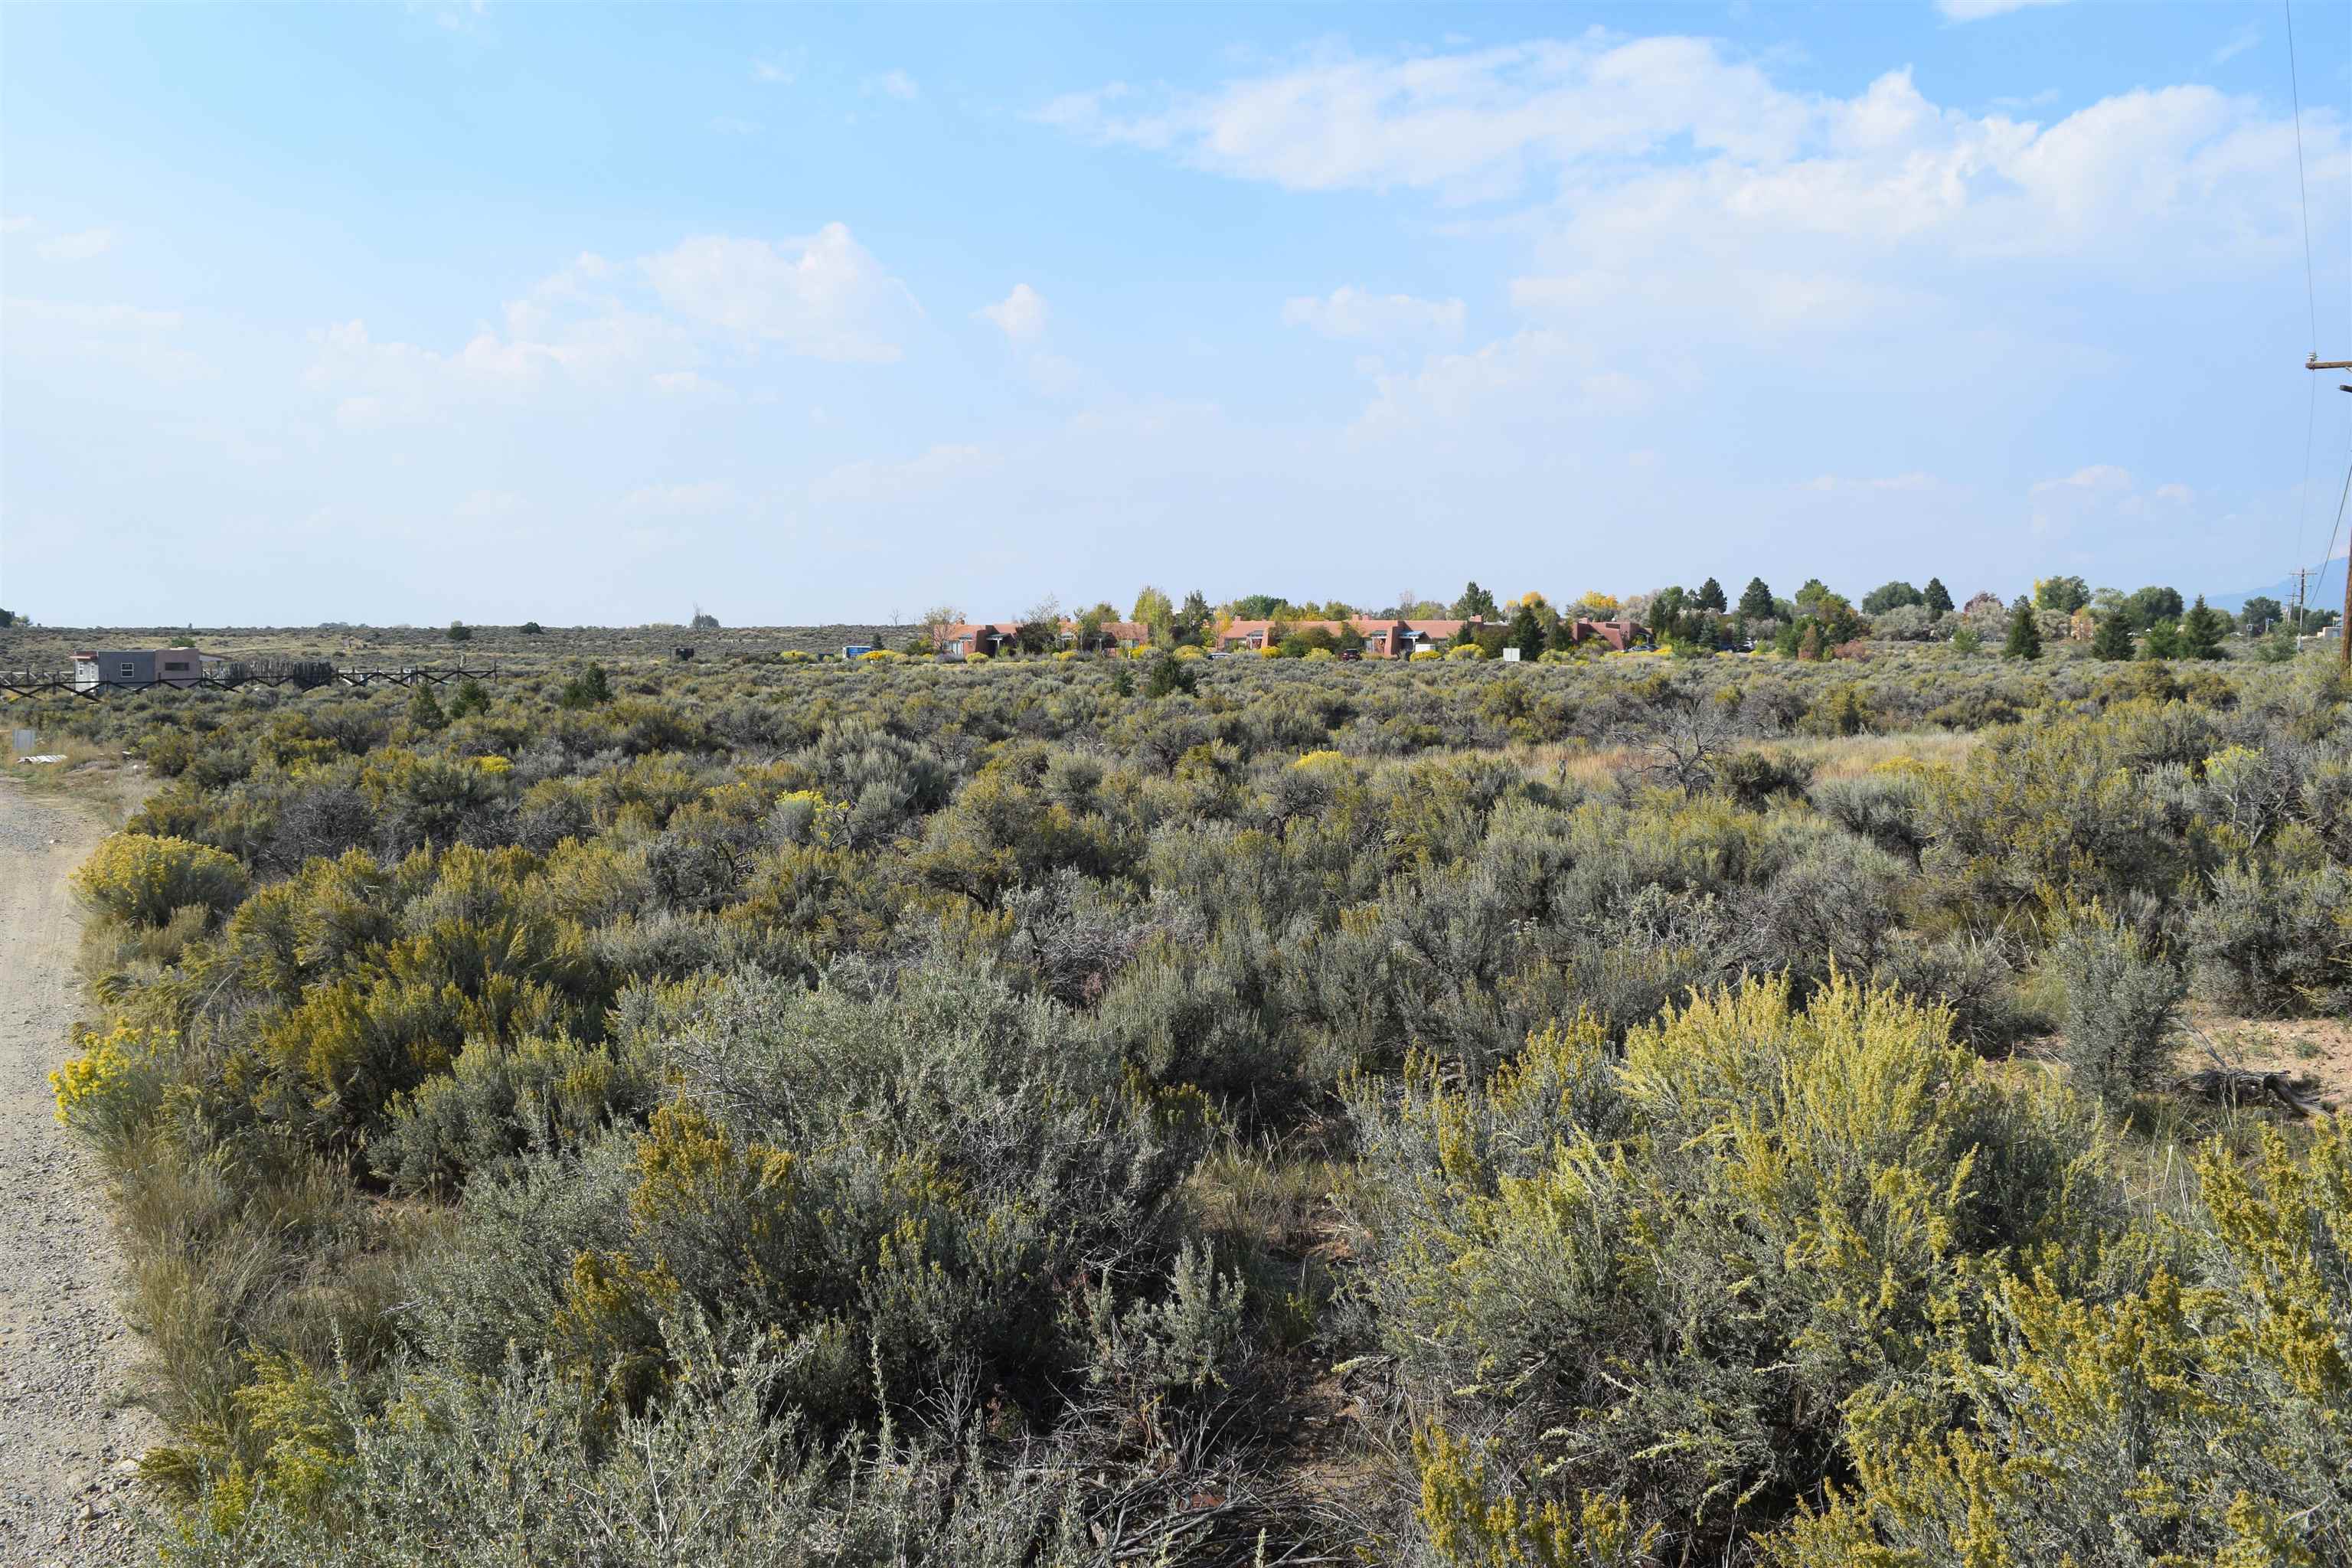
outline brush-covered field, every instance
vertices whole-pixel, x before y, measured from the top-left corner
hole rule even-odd
[[[2175,1082],[2225,1058],[2332,1098],[2352,998],[2352,692],[2326,664],[2011,662],[1937,647],[1833,663],[1620,658],[1545,666],[1234,660],[804,664],[667,632],[705,657],[565,649],[495,689],[164,692],[42,710],[51,735],[143,761],[158,785],[82,872],[96,1012],[58,1082],[59,1112],[107,1161],[172,1446],[144,1466],[173,1564],[1119,1563],[2236,1565],[2352,1563],[2352,1118],[2210,1103]]]

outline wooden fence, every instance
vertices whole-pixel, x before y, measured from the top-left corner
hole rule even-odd
[[[281,661],[230,661],[217,675],[173,676],[142,679],[100,679],[85,681],[73,672],[20,670],[0,673],[0,691],[14,699],[67,695],[97,701],[110,692],[204,689],[228,690],[249,686],[294,687],[305,689],[331,685],[362,688],[381,684],[411,688],[437,686],[472,679],[496,684],[503,673],[496,663],[482,668],[417,666],[369,668],[334,666],[331,661],[289,660]]]

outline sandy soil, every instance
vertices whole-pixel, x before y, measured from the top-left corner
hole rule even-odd
[[[67,797],[32,795],[0,779],[0,1563],[80,1565],[139,1561],[124,1519],[134,1457],[163,1436],[159,1422],[131,1401],[140,1348],[116,1307],[116,1248],[97,1164],[56,1122],[47,1075],[68,1052],[68,1030],[81,1008],[75,968],[80,916],[66,879],[106,830],[98,810]]]
[[[2301,1081],[2317,1098],[2343,1109],[2352,1109],[2352,1025],[2332,1019],[2264,1020],[2192,1013],[2190,1021],[2209,1037],[2226,1059],[2253,1070],[2280,1070]],[[2183,1071],[2206,1065],[2193,1048],[2182,1052]]]

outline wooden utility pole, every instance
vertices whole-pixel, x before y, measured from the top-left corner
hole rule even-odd
[[[2339,665],[2347,675],[2352,675],[2352,551],[2347,551],[2345,601],[2343,617],[2338,623]],[[2330,362],[2318,361],[2315,353],[2306,359],[2306,369],[2315,372],[2322,370],[2352,370],[2352,360]],[[2341,390],[2352,393],[2352,385],[2344,385]]]

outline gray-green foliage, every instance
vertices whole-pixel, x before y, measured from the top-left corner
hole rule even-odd
[[[2155,1087],[2177,1049],[2173,1035],[2178,1006],[2187,987],[2177,967],[2149,952],[2142,935],[2096,910],[2074,922],[2054,946],[2051,959],[2064,984],[2064,1055],[2078,1085],[2111,1106],[2122,1106],[2135,1094]]]
[[[169,1540],[173,1562],[233,1568],[500,1568],[520,1563],[593,1564],[597,1568],[667,1568],[688,1563],[758,1563],[774,1568],[1021,1568],[1091,1561],[1096,1549],[1076,1457],[1042,1447],[1028,1468],[1005,1471],[973,1463],[960,1441],[826,1441],[774,1404],[793,1372],[771,1353],[724,1355],[706,1344],[658,1412],[624,1415],[607,1431],[578,1381],[511,1362],[483,1380],[425,1367],[395,1366],[373,1409],[342,1385],[315,1395],[314,1426],[287,1434],[295,1444],[331,1423],[351,1434],[348,1455],[330,1457],[299,1495],[265,1494],[231,1521],[200,1515]],[[1138,1541],[1160,1534],[1139,1509]]]

